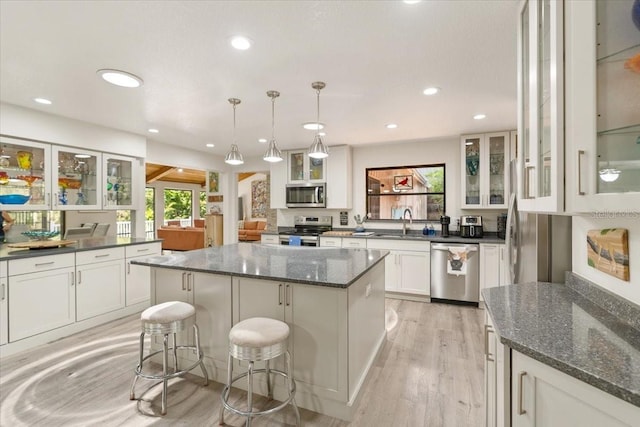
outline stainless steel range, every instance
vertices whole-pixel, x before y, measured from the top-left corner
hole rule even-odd
[[[279,231],[279,236],[280,244],[286,245],[309,246],[319,246],[319,235],[332,229],[332,216],[294,216],[294,228],[287,229]]]

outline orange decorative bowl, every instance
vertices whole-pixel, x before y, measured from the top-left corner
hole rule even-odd
[[[20,175],[15,178],[25,181],[26,183],[27,181],[27,185],[29,186],[33,185],[31,184],[42,177],[30,175]]]

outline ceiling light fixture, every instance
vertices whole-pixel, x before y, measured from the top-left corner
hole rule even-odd
[[[403,0],[404,3],[410,5],[416,4],[421,2],[421,0]]]
[[[481,120],[486,118],[486,115],[484,114],[477,114],[473,116],[473,119],[477,120]]]
[[[97,71],[97,74],[101,76],[104,80],[112,84],[122,87],[131,88],[135,88],[140,86],[143,84],[143,80],[139,77],[131,73],[119,70],[111,69],[102,69]]]
[[[261,138],[259,139],[258,140],[259,143],[265,143],[269,141],[265,138]]]
[[[429,96],[437,94],[440,90],[439,88],[435,87],[428,87],[430,88],[426,88],[423,92],[423,94]]]
[[[240,165],[244,163],[243,156],[239,151],[236,142],[236,106],[241,103],[240,99],[233,98],[229,98],[228,102],[232,104],[233,108],[233,142],[231,146],[231,150],[227,154],[225,158],[225,163],[232,165]]]
[[[207,143],[206,146],[206,147],[211,148],[215,147],[215,145],[211,143]]]
[[[306,122],[308,123],[303,123],[303,128],[307,130],[319,130],[324,128],[324,124],[317,122]]]
[[[318,128],[314,140],[309,149],[308,152],[309,157],[320,159],[328,157],[328,152],[327,147],[323,144],[322,139],[319,132],[320,128],[320,123],[319,119],[320,115],[320,91],[327,85],[323,82],[313,82],[311,86],[316,90],[317,96],[317,118],[316,123]]]
[[[399,126],[398,125],[394,123],[390,123],[386,125],[386,128],[389,129],[395,129]]]
[[[242,36],[236,36],[231,39],[231,44],[235,49],[242,50],[246,50],[250,48],[252,44],[252,40],[246,37]]]
[[[326,136],[326,132],[319,132],[318,135],[322,136]]]
[[[606,182],[613,182],[617,180],[618,179],[621,172],[620,170],[609,168],[605,168],[607,169],[601,169],[599,172],[600,179]]]
[[[278,162],[283,160],[282,153],[278,148],[276,142],[274,134],[275,122],[274,116],[275,104],[275,99],[281,95],[278,91],[271,90],[267,92],[267,96],[271,98],[272,108],[272,133],[268,148],[263,157],[265,161],[273,163]]]
[[[44,105],[51,105],[52,103],[53,102],[48,99],[44,98],[37,97],[39,98],[34,98],[34,101],[37,103]]]
[[[182,173],[184,171],[183,168],[179,168],[176,170],[180,173]]]
[[[155,134],[159,133],[159,130],[154,128],[149,128],[148,131],[150,133],[157,133]]]

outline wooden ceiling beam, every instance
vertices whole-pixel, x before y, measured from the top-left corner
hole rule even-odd
[[[159,180],[163,177],[167,175],[176,170],[176,168],[174,167],[166,166],[162,166],[162,167],[154,172],[150,173],[146,175],[146,183],[151,183]]]

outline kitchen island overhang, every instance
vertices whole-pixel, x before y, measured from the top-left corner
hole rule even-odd
[[[351,420],[361,396],[360,390],[375,359],[385,341],[384,304],[385,257],[389,251],[379,250],[279,246],[241,243],[143,259],[135,263],[152,267],[152,305],[172,299],[194,303],[207,368],[216,382],[225,383],[228,333],[233,324],[250,317],[270,317],[285,321],[291,328],[289,349],[292,354],[294,375],[298,385],[296,400],[301,407],[342,419]],[[275,398],[282,400],[285,388],[276,386]],[[266,394],[265,383],[257,387],[259,393]],[[183,355],[186,360],[193,355]]]

